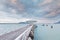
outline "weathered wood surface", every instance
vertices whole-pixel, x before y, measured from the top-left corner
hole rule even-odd
[[[9,33],[7,33],[5,34],[0,36],[0,40],[27,40],[27,36],[28,37],[31,30],[33,26],[34,25],[28,25],[28,26],[21,28],[17,30],[13,31]]]

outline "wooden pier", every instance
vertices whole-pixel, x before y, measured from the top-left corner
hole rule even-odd
[[[33,25],[28,25],[28,26],[21,28],[11,32],[4,34],[0,36],[0,40],[28,40],[29,35],[33,27]]]

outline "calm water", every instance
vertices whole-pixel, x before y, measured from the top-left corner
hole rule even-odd
[[[35,32],[34,35],[34,40],[60,40],[60,24],[50,24],[46,25],[45,23],[45,25],[39,24],[36,25],[39,27],[36,28],[34,32]],[[54,27],[51,27],[52,26]]]
[[[0,24],[0,35],[13,31],[26,26],[29,24]]]

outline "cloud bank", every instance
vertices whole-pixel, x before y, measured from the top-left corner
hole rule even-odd
[[[49,23],[53,23],[60,20],[60,1],[58,0],[0,0],[0,23],[5,23],[6,22],[11,23],[9,22],[18,23],[16,22],[26,21],[31,19],[32,20],[39,20],[39,22],[43,23],[47,23],[45,22]]]

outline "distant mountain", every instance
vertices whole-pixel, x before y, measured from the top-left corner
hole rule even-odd
[[[34,23],[38,21],[30,20],[25,22],[30,23]]]
[[[54,23],[56,24],[60,24],[60,20],[59,22]]]
[[[18,24],[29,24],[37,22],[38,21],[29,20],[25,22],[21,22]]]
[[[18,23],[21,24],[27,24],[29,23],[23,22]]]

